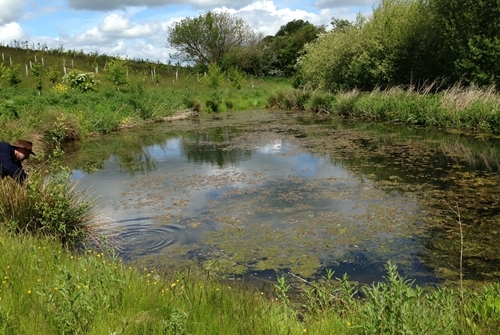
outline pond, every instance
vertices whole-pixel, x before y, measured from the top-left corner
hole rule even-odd
[[[190,120],[153,124],[83,141],[65,148],[67,161],[82,189],[88,189],[97,199],[97,211],[100,215],[98,229],[124,260],[153,268],[170,270],[198,264],[209,271],[232,277],[246,276],[275,279],[277,275],[291,272],[304,278],[315,278],[331,268],[339,278],[345,272],[353,280],[363,283],[378,281],[385,275],[384,265],[389,261],[395,263],[403,274],[420,285],[455,285],[462,271],[466,285],[500,280],[500,216],[499,139],[489,136],[452,133],[403,125],[365,123],[291,112],[260,110],[205,115]]]

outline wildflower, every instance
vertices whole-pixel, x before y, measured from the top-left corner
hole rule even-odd
[[[171,286],[171,288],[174,288],[176,285],[176,283],[172,283]]]
[[[32,292],[33,291],[29,290],[27,291],[28,295],[32,293]]]
[[[347,324],[348,328],[349,327],[351,326],[351,322],[348,321]]]
[[[303,330],[304,333],[307,333],[307,329],[305,327]]]

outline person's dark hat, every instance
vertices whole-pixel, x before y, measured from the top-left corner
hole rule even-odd
[[[19,139],[13,144],[12,145],[13,147],[22,148],[27,150],[31,152],[29,153],[35,156],[36,156],[34,152],[32,150],[32,142],[25,140]]]

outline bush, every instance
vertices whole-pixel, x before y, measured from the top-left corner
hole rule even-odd
[[[77,70],[73,70],[66,74],[63,78],[63,83],[66,83],[72,89],[78,89],[84,92],[91,91],[95,91],[99,82],[100,81],[96,80],[93,72],[82,72]]]

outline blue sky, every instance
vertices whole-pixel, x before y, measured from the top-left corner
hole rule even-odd
[[[295,19],[301,19],[317,25],[323,24],[328,26],[332,17],[354,20],[357,12],[368,16],[379,1],[373,0],[262,0],[257,1],[247,0],[0,0],[0,44],[10,45],[15,41],[27,41],[31,44],[45,44],[50,48],[56,48],[62,45],[65,50],[71,49],[123,57],[130,59],[147,59],[155,61],[167,62],[173,50],[166,46],[167,29],[172,23],[187,17],[196,17],[209,10],[226,11],[245,20],[256,32],[264,35],[274,35],[282,25]]]

